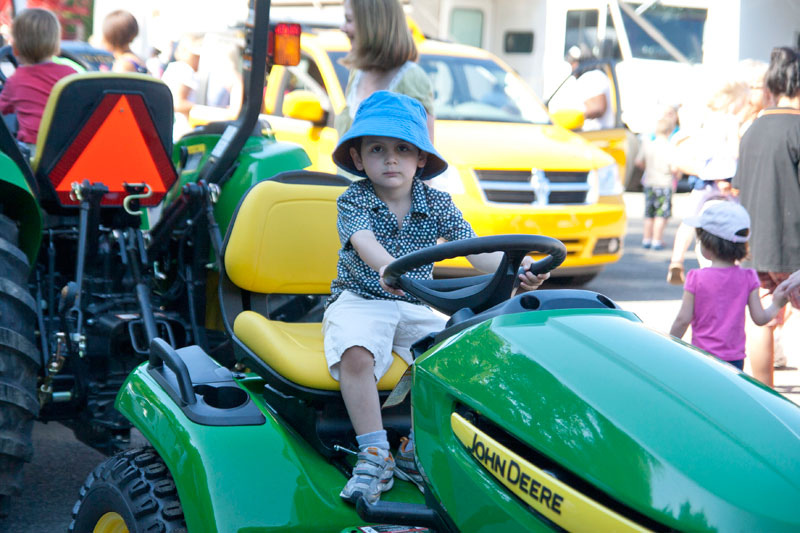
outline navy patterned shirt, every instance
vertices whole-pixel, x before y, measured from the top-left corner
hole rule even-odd
[[[407,293],[405,297],[398,297],[387,292],[380,286],[378,273],[362,260],[350,242],[351,236],[361,230],[373,231],[378,242],[395,258],[436,244],[439,238],[451,241],[474,237],[475,233],[460,211],[454,204],[449,194],[425,185],[419,179],[414,178],[411,191],[412,199],[411,206],[400,228],[395,216],[375,193],[371,182],[367,179],[356,181],[337,200],[338,214],[337,227],[341,243],[337,268],[337,278],[332,281],[329,306],[345,289],[367,299],[399,300],[420,304],[417,299]],[[429,264],[406,273],[410,277],[416,279],[432,279],[433,264]]]

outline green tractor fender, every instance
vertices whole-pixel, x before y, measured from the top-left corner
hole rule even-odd
[[[229,179],[225,181],[221,188],[218,200],[214,207],[215,218],[223,235],[240,200],[251,186],[284,171],[308,167],[311,163],[308,156],[301,146],[293,143],[276,142],[272,135],[262,137],[254,136],[248,138],[237,160],[235,169]],[[185,153],[186,162],[178,180],[166,196],[164,204],[165,209],[179,197],[183,187],[187,184],[197,182],[200,177],[200,171],[206,164],[220,138],[220,134],[206,133],[200,132],[183,138],[175,145],[173,157],[176,161],[181,159],[181,152]]]
[[[268,409],[259,391],[263,389],[263,380],[238,374],[226,381],[220,381],[218,376],[227,372],[195,346],[178,350],[184,354],[194,349],[198,357],[208,359],[200,364],[215,374],[213,383],[197,384],[204,371],[190,363],[193,387],[197,394],[196,411],[211,414],[195,416],[187,406],[164,389],[146,362],[129,375],[116,400],[116,408],[136,426],[165,462],[174,479],[189,531],[226,532],[254,527],[253,531],[287,531],[301,523],[304,530],[330,530],[331,523],[345,525],[361,522],[353,506],[344,505],[338,493],[346,480],[343,474],[318,454]],[[247,404],[251,409],[240,409],[239,403]]]
[[[21,171],[11,159],[4,154],[0,152],[0,198],[2,198],[0,213],[19,222],[20,234],[19,238],[20,248],[26,255],[30,265],[34,264],[39,249],[41,238],[42,218],[38,203],[35,196]]]

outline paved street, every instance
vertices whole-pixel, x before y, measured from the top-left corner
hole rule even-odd
[[[33,462],[26,466],[23,496],[14,500],[10,518],[0,521],[0,531],[19,533],[61,532],[66,530],[70,520],[70,511],[78,496],[80,487],[87,474],[104,458],[101,454],[76,441],[70,430],[56,423],[45,424],[37,423],[34,429],[34,442],[35,450]],[[605,294],[626,309],[635,312],[647,326],[662,332],[668,331],[679,307],[683,288],[667,285],[665,278],[670,254],[668,250],[656,252],[639,248],[641,233],[642,194],[630,193],[625,195],[629,215],[628,234],[625,244],[626,250],[622,261],[608,268],[585,288]],[[800,404],[800,349],[789,356],[788,368],[775,372],[776,388],[794,401]],[[666,242],[671,244],[678,219],[674,218],[667,227]],[[686,195],[679,195],[676,201],[676,214],[680,215]],[[689,252],[687,268],[697,267],[693,253]],[[800,346],[800,340],[793,345]]]
[[[674,216],[667,225],[665,240],[669,248],[661,251],[644,250],[640,247],[642,231],[643,195],[639,193],[625,193],[625,200],[628,217],[628,230],[625,241],[625,255],[619,263],[611,266],[584,288],[602,293],[616,301],[622,308],[635,312],[646,325],[658,331],[668,332],[680,306],[683,288],[666,284],[666,272],[671,253],[671,244],[688,196],[684,194],[676,195],[673,210]],[[786,366],[776,369],[774,376],[775,388],[800,405],[800,313],[794,313],[784,330],[792,337],[790,344],[793,350],[788,353]],[[686,267],[687,271],[698,266],[693,248],[687,255]],[[749,363],[746,359],[745,371],[749,373]],[[691,340],[688,332],[684,340]]]

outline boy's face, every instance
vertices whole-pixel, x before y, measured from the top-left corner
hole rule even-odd
[[[414,145],[406,141],[391,137],[373,136],[366,136],[361,139],[361,148],[360,152],[354,148],[350,147],[350,154],[356,168],[365,172],[376,189],[383,190],[409,189],[418,168],[424,167],[427,161],[427,153],[421,151]]]

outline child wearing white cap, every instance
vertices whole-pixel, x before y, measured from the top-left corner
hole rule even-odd
[[[738,267],[737,262],[748,255],[748,243],[750,231],[750,218],[745,208],[734,202],[722,201],[707,207],[699,216],[687,218],[684,222],[690,226],[695,227],[702,255],[712,262],[709,268],[690,270],[687,275],[681,307],[670,331],[671,335],[681,338],[691,323],[692,329],[692,345],[702,349],[742,370],[744,365],[745,349],[744,308],[748,307],[752,321],[761,326],[772,320],[788,300],[788,286],[785,282],[775,289],[772,304],[764,310],[759,297],[759,282],[755,270]]]

